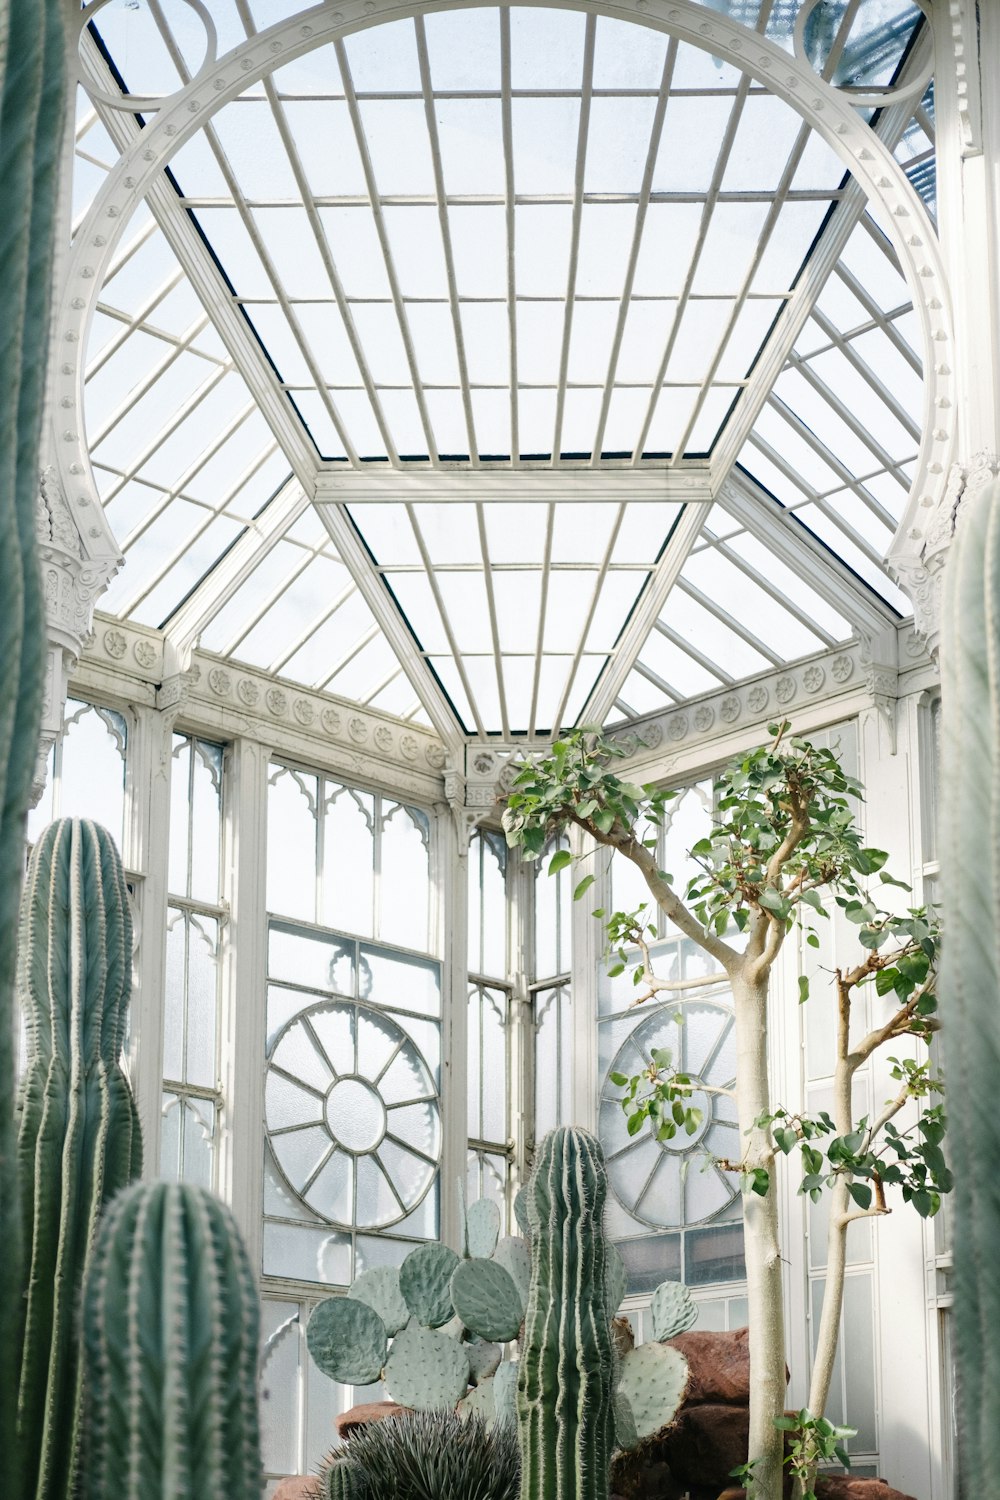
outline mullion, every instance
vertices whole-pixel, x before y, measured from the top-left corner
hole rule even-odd
[[[360,459],[341,417],[327,390],[320,371],[300,323],[292,308],[268,250],[213,124],[210,119],[203,127],[204,135],[229,190],[232,202],[249,236],[273,287],[292,334],[314,381],[317,393],[334,427],[352,467],[360,467]],[[185,84],[190,81],[190,74],[182,54],[164,17],[158,0],[150,0],[150,8],[173,62]]]
[[[425,435],[429,459],[436,468],[439,464],[439,455],[426,402],[410,329],[400,288],[376,179],[344,42],[340,38],[333,44],[341,71],[345,90],[345,100],[355,136],[377,233],[384,260],[387,278],[413,385],[413,389]]]
[[[364,388],[368,396],[373,416],[391,462],[397,465],[399,456],[393,437],[378,397],[378,388],[368,365],[366,356],[335,261],[318,215],[318,203],[312,192],[283,106],[274,97],[272,105],[276,126],[286,150],[299,191],[301,204],[305,211],[341,317],[349,344],[358,366]],[[273,80],[269,75],[265,81],[269,99],[273,88]],[[245,7],[245,0],[240,0],[241,8]]]
[[[561,453],[567,376],[572,330],[576,279],[582,218],[582,204],[590,121],[596,29],[596,16],[591,13],[586,16],[582,82],[579,115],[571,230],[563,327],[556,400],[556,410],[550,462],[557,466]]]
[[[704,198],[698,233],[665,350],[653,382],[651,397],[632,457],[632,466],[637,467],[641,463],[662,386],[666,376],[699,267],[715,207],[741,120],[745,103],[749,90],[749,76],[744,73],[737,89],[708,191]]]
[[[591,464],[597,466],[600,461],[609,411],[615,384],[615,377],[629,309],[648,208],[650,203],[652,184],[661,141],[679,44],[675,38],[670,38],[666,52],[641,185],[637,198],[637,213],[624,284],[620,299],[619,311],[604,383],[604,391],[592,453]]]
[[[435,185],[435,198],[444,256],[448,289],[448,302],[451,310],[470,461],[473,467],[479,467],[479,456],[469,382],[466,352],[458,298],[457,284],[440,146],[425,29],[422,15],[414,17],[417,53],[421,79],[425,119],[429,136]]]
[[[567,702],[577,675],[587,639],[600,597],[601,589],[608,571],[612,556],[626,511],[626,503],[619,504],[617,513],[606,548],[604,557],[597,574],[587,614],[581,629],[577,646],[553,722],[550,727],[555,733],[560,730]],[[610,659],[614,654],[614,647],[607,654]]]
[[[515,257],[516,227],[515,207],[516,203],[513,152],[510,9],[505,4],[500,9],[501,112],[505,183],[505,225],[507,248],[507,297],[510,385],[510,417],[511,425],[510,458],[511,466],[517,468],[520,462],[518,391],[517,308]]]
[[[405,506],[424,565],[428,581],[438,608],[448,644],[475,722],[478,734],[486,738],[486,731],[465,668],[462,654],[459,649],[448,613],[436,578],[435,569],[418,521],[413,501],[406,501]],[[425,658],[430,654],[424,651]]]
[[[497,681],[502,733],[505,740],[510,740],[510,727],[504,680],[497,611],[488,546],[483,502],[477,500],[475,509],[482,564],[484,588],[487,602]]]
[[[812,134],[812,126],[803,122],[791,150],[759,237],[756,249],[738,292],[693,410],[672,458],[675,465],[684,454],[728,346],[745,303],[746,295],[756,274],[765,251],[777,226],[786,203],[790,186]],[[838,32],[824,66],[824,77],[831,76],[844,49],[860,5],[860,0],[849,0]],[[762,8],[761,20],[765,20],[770,5]]]
[[[540,601],[535,654],[535,667],[532,683],[532,693],[529,718],[528,736],[533,736],[535,732],[541,671],[548,604],[549,585],[551,576],[551,560],[555,514],[555,503],[549,500],[547,507],[545,539],[542,563]]]

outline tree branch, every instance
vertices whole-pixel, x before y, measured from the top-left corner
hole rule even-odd
[[[582,828],[599,843],[621,853],[640,869],[648,887],[664,914],[688,937],[718,961],[729,976],[743,958],[727,943],[704,927],[667,882],[659,876],[655,859],[648,849],[636,838],[632,830],[618,820],[606,834],[589,819],[582,819],[570,811],[569,819]]]

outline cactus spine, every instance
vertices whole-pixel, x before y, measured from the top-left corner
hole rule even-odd
[[[532,1271],[517,1392],[517,1410],[522,1469],[522,1500],[607,1500],[613,1437],[613,1348],[607,1305],[607,1249],[602,1227],[607,1184],[602,1149],[595,1138],[579,1128],[559,1128],[545,1137],[540,1146],[526,1201],[531,1234]]]
[[[103,1221],[85,1284],[83,1311],[89,1425],[81,1500],[195,1500],[225,1496],[232,1500],[259,1500],[261,1471],[256,1392],[258,1301],[246,1255],[230,1212],[208,1191],[178,1182],[135,1186],[115,1199]]]
[[[0,326],[4,331],[4,379],[0,405],[0,832],[0,1244],[3,1248],[4,1273],[0,1280],[0,1449],[6,1456],[5,1487],[15,1499],[21,1494],[23,1473],[15,1446],[18,1329],[22,1303],[19,1209],[16,1181],[14,1107],[15,1077],[13,1001],[17,915],[23,869],[24,826],[38,746],[45,644],[45,621],[34,528],[46,367],[51,342],[48,336],[58,196],[58,169],[66,116],[67,7],[58,0],[12,0],[0,6],[0,146]]]
[[[29,1264],[23,1331],[18,1409],[18,1436],[27,1479],[37,1500],[74,1494],[79,1445],[82,1376],[76,1313],[84,1267],[104,1204],[141,1171],[141,1140],[135,1101],[119,1064],[130,992],[132,930],[124,872],[111,835],[94,823],[66,818],[47,827],[33,853],[24,890],[17,988],[27,1030],[28,1052],[18,1144],[18,1164],[24,1252]]]
[[[959,506],[956,533],[946,570],[941,629],[941,680],[943,685],[941,850],[944,946],[941,992],[948,1000],[945,1051],[951,1141],[956,1183],[955,1265],[957,1366],[960,1371],[964,1480],[971,1495],[993,1493],[1000,1464],[1000,1344],[990,1332],[1000,1326],[1000,1283],[996,1275],[996,1255],[1000,1232],[1000,1205],[993,1184],[1000,1129],[994,1105],[997,1057],[1000,1052],[1000,957],[996,933],[997,902],[1000,897],[1000,841],[998,837],[1000,765],[1000,483],[977,489],[970,484]]]

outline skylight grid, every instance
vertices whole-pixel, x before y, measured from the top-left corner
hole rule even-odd
[[[111,267],[91,328],[85,375],[86,414],[94,471],[106,517],[126,562],[104,599],[105,607],[146,624],[160,625],[223,554],[287,474],[288,464],[242,378],[236,373],[201,304],[150,215],[141,214]]]
[[[302,517],[264,555],[248,579],[229,596],[202,631],[199,644],[208,651],[308,687],[379,708],[405,718],[425,719],[400,665],[318,517],[311,512]]]
[[[372,503],[348,508],[391,596],[407,620],[419,650],[440,679],[468,733],[509,735],[543,733],[572,722],[585,702],[655,564],[677,513],[677,505],[655,502],[560,501]]]
[[[613,717],[633,718],[668,708],[687,699],[721,690],[735,681],[745,680],[852,639],[854,626],[789,565],[776,557],[766,541],[729,516],[717,501],[618,697]]]
[[[909,293],[887,241],[867,213],[854,231],[752,433],[738,461],[885,600],[902,613],[910,612],[903,595],[889,580],[881,563],[905,508],[920,442],[922,387],[918,332]]]
[[[403,20],[361,33],[279,69],[221,112],[172,164],[183,200],[209,239],[290,400],[323,457],[336,461],[514,461],[527,456],[592,462],[708,454],[786,298],[823,217],[840,192],[843,170],[786,106],[731,68],[714,69],[697,50],[635,26],[574,12],[515,7]],[[472,24],[476,33],[476,78],[451,61]],[[180,74],[186,67],[160,15],[166,45]],[[241,0],[237,8],[248,32],[260,18]]]

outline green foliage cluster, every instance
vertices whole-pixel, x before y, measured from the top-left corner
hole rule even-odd
[[[817,1203],[824,1188],[832,1187],[838,1177],[844,1177],[850,1198],[865,1212],[875,1203],[884,1210],[886,1186],[899,1186],[904,1202],[911,1203],[921,1217],[933,1217],[940,1209],[942,1195],[951,1192],[955,1182],[942,1148],[947,1124],[943,1103],[927,1106],[913,1124],[901,1132],[891,1120],[880,1122],[864,1115],[850,1134],[837,1136],[835,1124],[826,1111],[815,1116],[791,1115],[781,1109],[757,1122],[762,1126],[770,1124],[776,1147],[787,1156],[799,1147],[804,1171],[799,1190]],[[912,1059],[892,1059],[891,1077],[901,1082],[908,1098],[924,1099],[942,1091],[942,1080],[931,1075],[929,1062],[918,1063]]]

